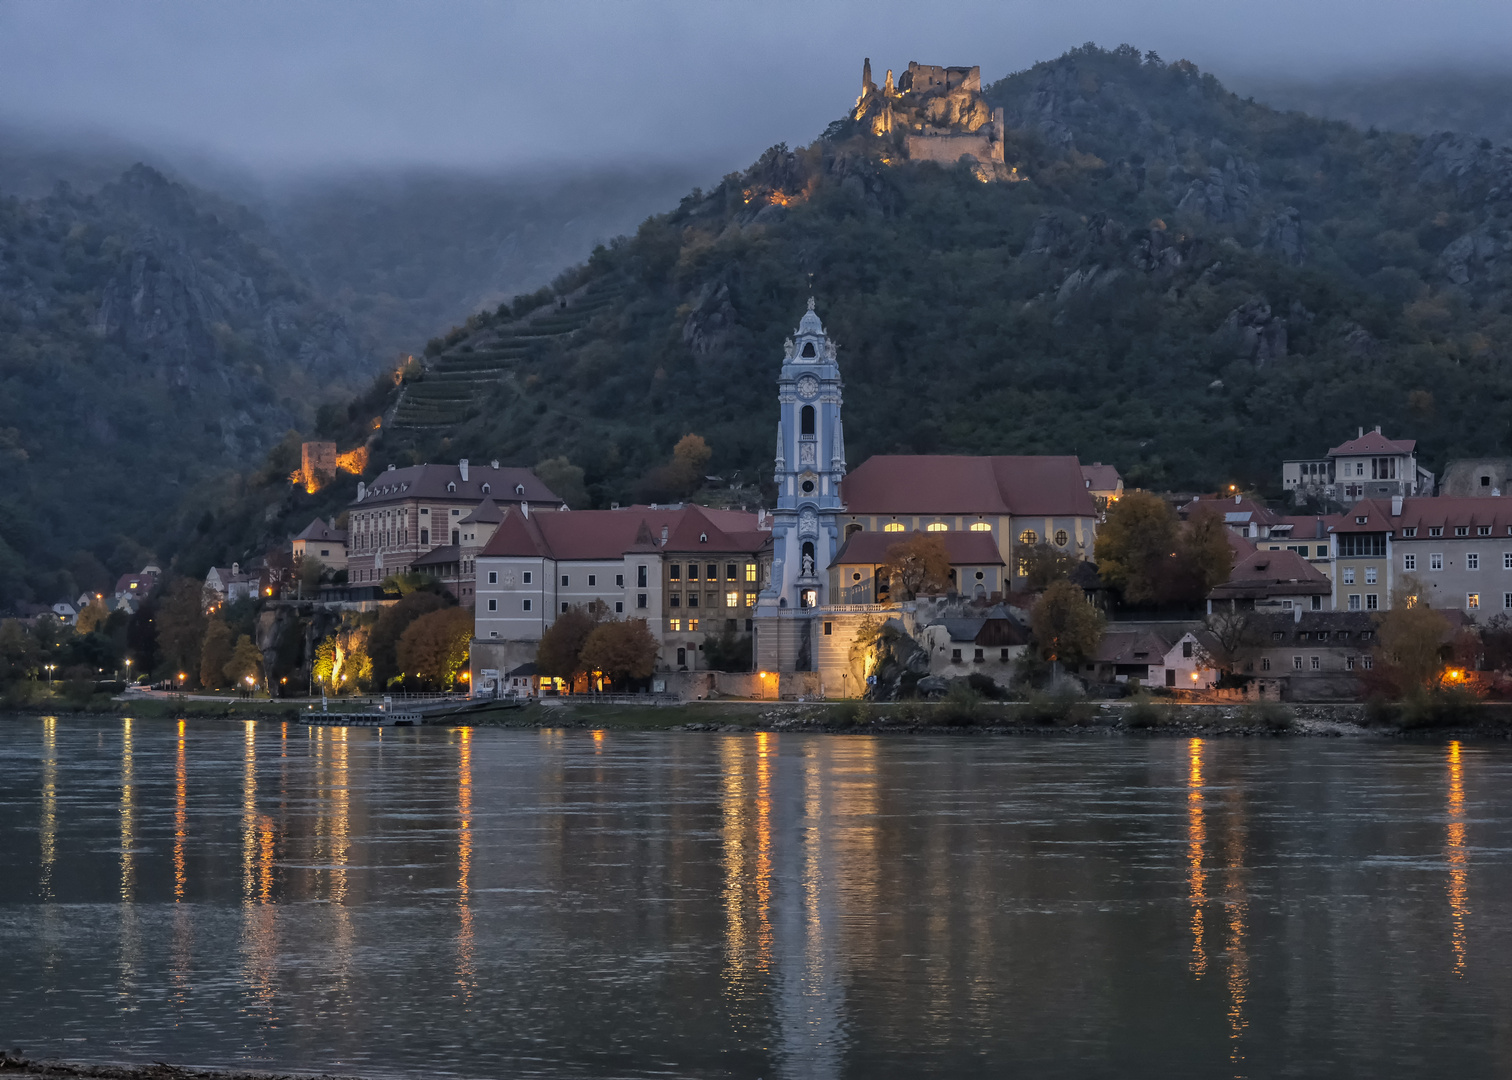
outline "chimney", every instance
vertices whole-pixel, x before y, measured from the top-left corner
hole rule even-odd
[[[366,492],[365,482],[359,480],[357,487],[357,501],[360,502],[365,498]]]
[[[492,469],[497,470],[499,467],[499,463],[498,459],[492,459],[490,463]]]
[[[1363,426],[1358,428],[1358,436],[1356,437],[1362,438],[1364,433]]]
[[[661,530],[661,546],[665,547],[668,543],[669,539],[669,526],[664,525]]]
[[[1403,505],[1403,496],[1397,495],[1392,497],[1391,504],[1391,517],[1397,517],[1401,516]]]
[[[459,460],[459,465],[460,477],[463,482],[468,482],[469,466],[469,460],[464,458]]]
[[[1380,424],[1375,426],[1374,430],[1376,434],[1381,434],[1382,429]]]
[[[529,505],[528,501],[522,501],[520,505],[524,518],[528,520],[529,516]]]
[[[1236,493],[1234,496],[1234,501],[1235,505],[1239,505],[1242,500],[1242,496]]]

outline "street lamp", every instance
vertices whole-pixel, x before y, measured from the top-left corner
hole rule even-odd
[[[56,664],[47,664],[45,667],[48,673],[48,684],[50,689],[52,687],[53,679],[53,672],[56,668]]]

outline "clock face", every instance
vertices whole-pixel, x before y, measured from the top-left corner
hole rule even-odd
[[[798,380],[797,387],[799,395],[807,400],[817,396],[819,385],[818,381],[813,375],[804,375]]]

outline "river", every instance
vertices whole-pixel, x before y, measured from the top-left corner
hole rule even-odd
[[[420,729],[308,729],[298,725],[0,717],[0,1041],[36,1057],[328,1071],[377,1077],[458,1076],[832,1078],[995,1075],[1089,1077],[1508,1076],[1512,1066],[1512,748],[1329,740],[1197,740],[1116,736],[965,738]]]

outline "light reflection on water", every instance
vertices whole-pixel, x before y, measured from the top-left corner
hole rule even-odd
[[[33,1053],[390,1075],[853,1077],[1022,1072],[1054,1076],[1505,1074],[1511,1071],[1512,897],[1512,760],[1502,748],[1204,740],[896,740],[787,734],[654,736],[598,732],[413,731],[10,718],[0,749],[1,852],[12,872],[0,880],[0,1009],[9,1039]]]

